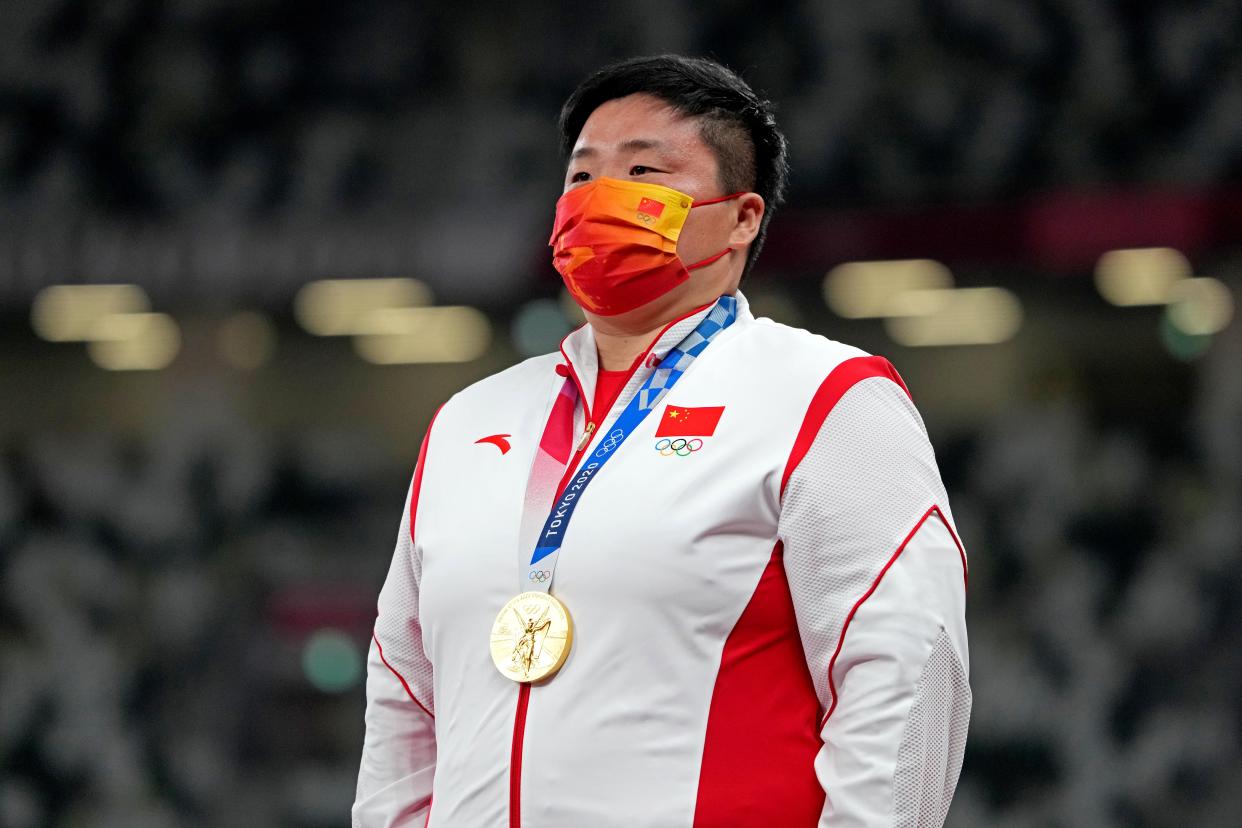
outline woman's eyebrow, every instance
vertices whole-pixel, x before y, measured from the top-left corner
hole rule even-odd
[[[667,144],[657,139],[636,138],[625,141],[618,146],[619,150],[627,152],[656,149],[663,149]],[[589,146],[575,148],[570,157],[571,161],[586,157],[598,155],[599,151],[595,147]]]
[[[665,146],[664,142],[654,139],[631,139],[621,144],[620,149],[628,151],[656,149],[661,149]]]

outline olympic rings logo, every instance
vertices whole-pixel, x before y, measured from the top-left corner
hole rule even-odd
[[[547,581],[551,578],[551,572],[544,570],[530,570],[528,573],[528,579],[539,583],[543,583]]]
[[[597,448],[596,453],[597,456],[609,453],[615,449],[625,437],[625,433],[619,429],[614,429],[608,436]]]
[[[703,441],[698,438],[692,438],[688,440],[684,438],[673,439],[665,438],[658,441],[654,447],[661,456],[687,456],[700,450],[703,446]]]

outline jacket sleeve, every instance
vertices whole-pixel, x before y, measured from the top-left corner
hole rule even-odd
[[[964,612],[966,564],[923,422],[895,373],[856,380],[832,405],[800,460],[796,458],[783,492],[779,531],[785,547],[785,567],[803,645],[822,711],[816,773],[826,792],[820,825],[835,828],[940,826],[945,819],[961,768],[971,705]]]
[[[392,828],[424,825],[429,811],[436,757],[433,697],[432,666],[424,652],[419,614],[419,586],[421,578],[421,554],[414,539],[414,518],[426,449],[426,437],[410,489],[392,561],[378,601],[378,614],[368,657],[366,692],[365,736],[352,819],[353,828]]]

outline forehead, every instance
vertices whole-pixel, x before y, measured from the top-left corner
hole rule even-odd
[[[703,140],[698,119],[683,115],[667,103],[653,96],[639,93],[607,101],[595,109],[587,119],[574,145],[573,154],[610,154],[632,151],[650,144],[690,162],[706,163],[714,167],[715,159],[711,149]]]

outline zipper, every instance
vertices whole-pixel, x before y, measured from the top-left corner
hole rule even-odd
[[[595,422],[588,422],[582,435],[575,448],[575,452],[580,454],[586,448],[590,441],[591,436],[596,427]]]
[[[509,828],[521,828],[521,781],[525,723],[531,687],[530,683],[520,683],[511,749],[509,812]]]
[[[509,828],[521,828],[521,800],[522,766],[525,725],[531,689],[530,683],[520,683],[515,713],[510,762],[509,821]],[[575,446],[575,453],[569,462],[556,494],[558,498],[569,481],[588,445],[597,425],[591,418],[591,411],[580,382],[572,366],[568,366],[569,374],[577,387],[587,421],[584,431]]]
[[[589,402],[586,397],[582,384],[570,363],[566,365],[570,377],[577,387],[578,395],[583,407],[586,424],[583,432],[574,447],[574,453],[567,466],[556,493],[558,498],[576,470],[579,462],[590,444],[592,436],[598,426],[593,417]]]
[[[509,828],[521,828],[521,794],[522,764],[525,726],[531,690],[531,683],[521,683],[517,700],[511,749],[509,806]],[[593,416],[581,383],[566,354],[566,370],[577,387],[578,396],[582,403],[587,425],[575,446],[575,452],[567,467],[556,493],[558,499],[570,481],[598,426]],[[637,369],[643,365],[663,334],[684,316],[665,326],[648,347],[633,364],[624,385],[629,383]],[[685,315],[692,315],[709,306],[705,305]],[[603,412],[605,417],[611,412]]]
[[[592,436],[596,428],[596,422],[588,422],[584,431],[575,447],[575,452],[567,466],[561,481],[557,489],[556,497],[559,498],[577,470],[578,465],[590,444]]]

